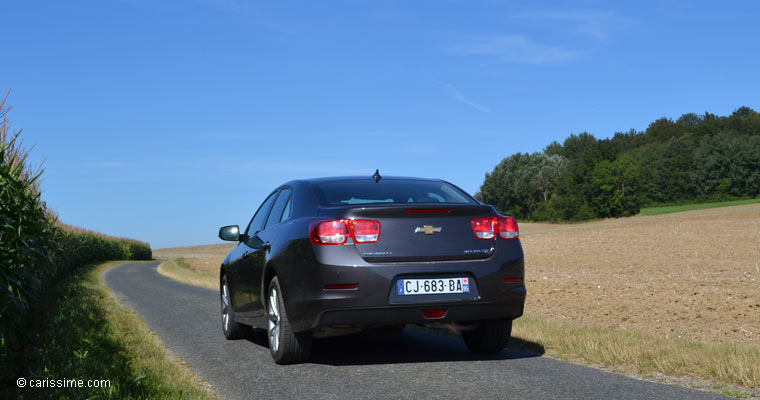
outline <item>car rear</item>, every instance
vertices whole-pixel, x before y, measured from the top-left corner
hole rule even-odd
[[[444,181],[406,178],[344,178],[318,180],[307,183],[319,206],[315,216],[308,221],[308,236],[311,249],[297,275],[288,284],[297,295],[290,296],[287,306],[295,329],[328,335],[337,332],[371,326],[412,323],[425,325],[447,323],[466,329],[490,320],[509,321],[522,315],[525,298],[523,250],[520,243],[518,226],[514,219],[500,215],[492,206],[482,205],[462,190]]]

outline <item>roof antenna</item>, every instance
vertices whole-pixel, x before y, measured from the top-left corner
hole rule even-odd
[[[372,177],[375,181],[376,183],[380,183],[379,182],[382,178],[379,172],[379,168],[378,170],[377,168],[373,176]]]

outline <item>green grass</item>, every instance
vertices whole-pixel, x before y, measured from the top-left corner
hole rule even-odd
[[[40,303],[29,315],[35,316],[25,324],[21,337],[11,338],[14,345],[7,362],[11,371],[3,371],[3,387],[0,398],[89,398],[116,399],[203,399],[216,397],[208,384],[203,383],[182,361],[169,358],[162,342],[133,311],[122,307],[119,302],[103,284],[101,274],[107,267],[124,262],[112,262],[95,266],[85,267],[47,293]],[[34,379],[56,379],[110,380],[110,387],[96,388],[16,388],[16,378]]]
[[[760,203],[760,198],[755,199],[737,200],[733,201],[692,204],[666,206],[642,208],[640,212],[643,215],[656,215],[679,212],[703,209],[742,205]]]
[[[746,398],[750,398],[750,394],[746,393],[748,392],[741,391],[727,390],[720,393],[724,395],[742,399]]]
[[[659,374],[679,378],[694,378],[714,383],[731,389],[732,393],[742,393],[744,388],[760,388],[760,347],[733,343],[711,343],[675,338],[664,338],[644,333],[611,328],[572,325],[526,316],[515,320],[513,335],[522,343],[532,343],[547,355],[563,360],[582,364],[608,367],[620,372],[648,376]]]

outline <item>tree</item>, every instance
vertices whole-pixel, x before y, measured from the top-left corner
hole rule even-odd
[[[690,145],[686,142],[678,138],[671,138],[666,144],[664,154],[664,167],[661,172],[659,189],[665,196],[666,201],[672,202],[695,197],[692,174],[693,168],[693,151]]]
[[[577,135],[572,134],[563,142],[563,154],[560,154],[571,161],[579,158],[586,152],[586,149],[595,144],[597,140],[594,136],[586,132],[583,132]]]
[[[543,153],[549,156],[556,155],[563,156],[564,158],[564,149],[562,145],[556,141],[552,141],[552,143],[551,143],[545,147]]]
[[[546,156],[542,154],[537,154],[535,158],[538,158],[535,186],[542,194],[544,203],[547,203],[550,195],[556,190],[558,183],[558,179],[565,169],[568,161],[563,157],[558,155]]]
[[[668,118],[661,118],[650,124],[646,131],[646,135],[649,142],[664,142],[672,138],[679,137],[681,132],[683,131],[683,128]]]
[[[539,153],[527,154],[517,153],[501,161],[491,173],[487,173],[484,182],[476,196],[482,202],[493,205],[501,212],[520,218],[530,218],[540,202],[547,203],[552,193],[556,190],[559,178],[564,171],[567,161],[564,157],[557,155],[549,156]]]
[[[640,202],[634,185],[639,175],[639,169],[629,156],[612,162],[604,160],[597,164],[592,175],[594,195],[591,201],[598,217],[617,217],[633,215],[638,213],[640,209]],[[628,192],[626,195],[626,184],[628,184]]]

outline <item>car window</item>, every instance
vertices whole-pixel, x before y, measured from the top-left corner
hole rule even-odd
[[[347,180],[318,182],[311,185],[322,206],[335,206],[359,204],[427,203],[458,204],[476,204],[470,197],[457,188],[445,182],[439,181],[396,179],[390,179],[377,182],[373,180]]]
[[[432,202],[446,202],[446,200],[440,195],[436,193],[428,193],[428,198],[432,199],[431,203]]]
[[[267,229],[272,226],[278,224],[282,220],[282,216],[285,209],[290,200],[291,194],[291,189],[285,187],[280,193],[272,208],[272,211],[269,216],[266,223],[264,229]]]
[[[245,235],[251,236],[262,230],[265,221],[270,209],[276,198],[277,191],[270,195],[259,208],[249,224],[248,228],[246,230]]]
[[[280,220],[281,222],[286,220],[291,217],[292,203],[292,195],[291,195],[286,205]]]

